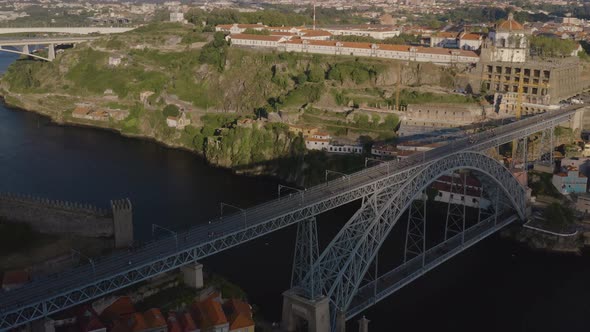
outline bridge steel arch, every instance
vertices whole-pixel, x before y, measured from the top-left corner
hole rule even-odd
[[[302,281],[297,289],[308,294],[323,294],[330,299],[333,318],[337,312],[345,313],[366,273],[381,246],[403,213],[417,196],[440,176],[459,169],[468,169],[480,172],[493,180],[509,199],[521,219],[525,219],[526,209],[526,191],[509,170],[495,160],[479,152],[465,151],[452,154],[424,165],[420,171],[413,174],[409,174],[405,181],[391,186],[364,198],[360,209],[355,213],[323,252]]]

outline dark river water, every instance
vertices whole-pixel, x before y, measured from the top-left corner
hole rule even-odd
[[[110,199],[129,197],[134,205],[135,237],[147,241],[151,236],[151,223],[171,228],[185,228],[218,215],[220,202],[246,207],[273,197],[276,193],[277,180],[238,176],[209,166],[199,157],[191,153],[165,148],[153,142],[124,138],[115,133],[100,130],[55,125],[45,118],[32,113],[12,110],[0,105],[0,191],[30,194],[57,199],[87,202],[106,208]],[[373,331],[590,331],[590,254],[578,256],[551,254],[532,251],[497,236],[492,236],[417,280],[364,313],[371,322],[368,327]],[[260,306],[264,317],[270,321],[279,321],[282,302],[281,293],[289,287],[295,228],[290,228],[203,260],[206,268],[223,275],[241,286],[249,295],[250,301]],[[343,222],[354,212],[354,205],[318,217],[320,242],[327,243]],[[393,236],[381,250],[380,261],[404,245],[398,237]],[[4,71],[16,57],[0,53],[0,71]],[[351,331],[357,330],[355,321],[348,323]]]

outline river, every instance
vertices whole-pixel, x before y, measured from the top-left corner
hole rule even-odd
[[[86,202],[107,208],[109,199],[129,197],[134,205],[135,238],[147,240],[151,237],[151,223],[170,228],[184,228],[218,215],[220,201],[245,208],[276,196],[277,180],[239,176],[208,166],[201,158],[188,152],[165,148],[153,142],[124,138],[115,133],[96,129],[56,125],[44,117],[28,112],[12,110],[0,105],[0,192],[24,193],[57,199]],[[494,235],[420,278],[366,312],[371,331],[588,331],[590,327],[590,254],[586,253],[580,256],[551,254],[530,250]],[[290,228],[203,260],[206,268],[221,274],[241,286],[249,296],[250,301],[260,306],[264,317],[271,321],[279,321],[282,301],[281,294],[289,286],[295,229]],[[318,217],[320,242],[325,244],[354,210],[354,205]],[[399,237],[394,236],[383,248],[379,257],[387,257],[389,251],[400,247]],[[0,73],[17,57],[0,53]],[[349,322],[350,331],[356,331],[356,322]]]

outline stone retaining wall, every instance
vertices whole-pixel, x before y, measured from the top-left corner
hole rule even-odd
[[[72,202],[51,200],[43,198],[10,194],[0,194],[0,217],[12,222],[16,222],[25,223],[31,226],[33,230],[43,233],[54,234],[69,234],[87,237],[109,237],[114,236],[115,229],[113,215],[110,211],[103,210],[88,204],[81,204]]]

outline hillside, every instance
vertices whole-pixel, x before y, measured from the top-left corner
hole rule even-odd
[[[2,94],[9,104],[49,115],[58,121],[79,123],[115,129],[125,134],[151,137],[170,145],[187,148],[203,154],[210,162],[224,167],[241,168],[271,160],[295,158],[305,152],[301,137],[289,132],[286,124],[271,124],[267,120],[320,126],[334,134],[355,138],[362,135],[374,138],[392,138],[398,121],[393,115],[379,119],[359,115],[343,116],[341,111],[358,107],[386,107],[393,104],[397,83],[402,82],[401,103],[440,102],[475,102],[469,97],[444,93],[453,88],[456,69],[439,67],[429,64],[408,64],[380,59],[284,53],[230,47],[220,33],[205,33],[179,24],[161,23],[146,26],[124,34],[107,37],[63,51],[53,63],[22,59],[11,65],[1,82]],[[97,121],[72,117],[72,111],[81,105],[113,114],[122,111],[125,116],[119,120]],[[170,103],[184,110],[192,123],[181,130],[167,127],[166,116],[177,116],[179,111],[162,112]],[[246,118],[259,119],[254,126],[239,126],[237,120]]]

